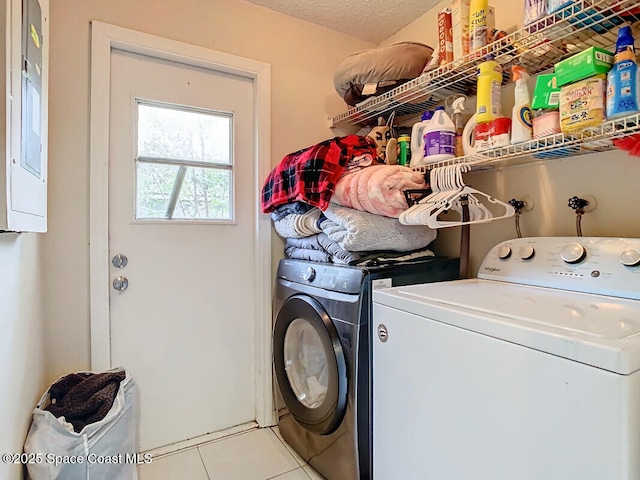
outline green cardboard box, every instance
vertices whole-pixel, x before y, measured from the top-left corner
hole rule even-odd
[[[540,74],[537,78],[533,94],[532,102],[531,106],[532,110],[549,109],[559,110],[560,98],[560,88],[557,84],[556,78],[556,74]]]
[[[614,55],[609,51],[596,47],[591,47],[587,49],[555,64],[555,70],[557,84],[559,87],[585,79],[600,74],[607,74],[612,67],[614,62]]]

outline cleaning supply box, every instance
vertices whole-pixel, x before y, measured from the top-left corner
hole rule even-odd
[[[473,52],[487,45],[488,19],[488,0],[471,0],[470,9],[469,42],[469,51]]]
[[[602,124],[605,119],[605,80],[604,76],[596,76],[582,81],[563,86],[560,95],[560,126],[563,133],[572,133]]]
[[[531,107],[532,111],[532,127],[534,140],[550,135],[560,133],[559,109],[560,101],[560,88],[557,87],[555,74],[544,74],[538,76],[534,90]]]
[[[536,84],[534,90],[531,106],[532,110],[551,109],[559,109],[560,89],[557,85],[555,74],[542,74],[537,77]]]
[[[452,24],[454,61],[459,61],[465,56],[469,54],[469,36],[470,14],[470,4],[471,0],[453,0],[451,6]]]
[[[612,67],[614,61],[614,57],[612,53],[606,50],[596,47],[591,47],[556,64],[554,70],[556,77],[557,86],[561,86],[576,82],[599,74],[607,74]]]

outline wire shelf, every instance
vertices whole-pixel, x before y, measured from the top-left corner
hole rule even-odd
[[[636,0],[575,0],[572,4],[521,29],[497,40],[480,50],[469,54],[458,61],[434,69],[390,91],[376,97],[372,97],[346,112],[331,119],[332,126],[349,125],[374,125],[379,116],[387,116],[395,111],[396,117],[401,122],[403,117],[414,116],[444,103],[446,98],[454,94],[475,95],[477,65],[488,55],[492,55],[503,67],[506,82],[510,65],[521,64],[532,76],[547,70],[560,60],[591,46],[611,49],[616,43],[618,27],[625,23],[633,25],[636,32],[640,29],[640,6]]]
[[[633,134],[640,133],[640,114],[636,114],[617,119],[608,121],[597,127],[592,127],[579,133],[571,134],[557,134],[514,145],[496,148],[476,154],[459,157],[449,160],[411,168],[415,171],[426,173],[433,168],[457,164],[465,164],[471,167],[471,171],[479,171],[492,169],[537,161],[541,161],[606,151],[610,151],[613,147],[613,139],[626,137]]]

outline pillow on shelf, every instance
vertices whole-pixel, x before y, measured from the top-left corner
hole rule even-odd
[[[334,75],[334,86],[337,92],[345,101],[349,105],[353,106],[372,96],[376,96],[386,92],[420,75],[431,58],[434,51],[432,47],[416,42],[401,42],[377,48],[361,51],[350,55],[340,62]]]

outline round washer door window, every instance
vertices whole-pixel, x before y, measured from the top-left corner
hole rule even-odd
[[[285,301],[277,315],[274,328],[273,346],[274,364],[276,376],[282,397],[290,413],[300,425],[310,432],[318,434],[330,434],[337,429],[345,414],[347,399],[347,373],[345,357],[336,328],[321,304],[313,298],[300,294],[291,297]]]
[[[285,334],[284,343],[284,356],[285,370],[291,387],[299,402],[308,408],[313,409],[320,407],[325,400],[328,388],[328,362],[322,341],[315,329],[308,321],[299,318],[292,321]]]

